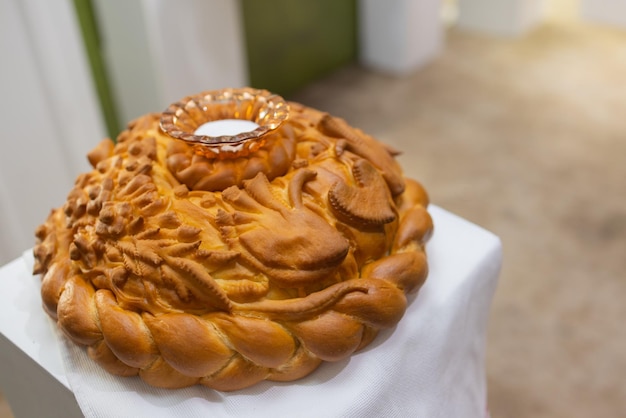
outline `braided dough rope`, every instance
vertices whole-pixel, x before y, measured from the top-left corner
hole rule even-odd
[[[173,389],[198,384],[225,391],[240,389],[264,380],[291,381],[311,373],[322,361],[338,361],[370,343],[380,329],[394,326],[405,312],[407,294],[418,291],[428,274],[424,246],[433,231],[426,192],[416,181],[404,179],[393,152],[344,121],[291,102],[290,118],[255,156],[233,160],[208,161],[192,155],[186,145],[164,135],[158,128],[158,115],[148,115],[131,123],[114,144],[106,139],[87,156],[95,170],[79,176],[63,208],[55,209],[37,231],[35,274],[42,274],[42,297],[45,310],[74,342],[87,346],[88,355],[113,375],[138,376],[151,385]]]

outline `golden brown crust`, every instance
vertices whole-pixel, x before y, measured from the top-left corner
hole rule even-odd
[[[306,376],[323,361],[338,361],[370,343],[380,329],[394,326],[406,310],[406,294],[417,291],[427,276],[424,247],[433,229],[426,193],[418,183],[404,178],[391,150],[342,120],[292,102],[289,122],[273,133],[257,153],[234,160],[211,160],[194,154],[190,146],[164,135],[158,128],[158,115],[148,115],[132,122],[115,144],[105,139],[88,157],[95,170],[78,177],[64,207],[54,210],[37,232],[35,273],[42,273],[42,297],[45,309],[74,342],[88,346],[88,355],[111,373],[126,376],[137,375],[153,386],[172,388],[200,384],[219,390],[236,390],[264,380],[289,381]]]

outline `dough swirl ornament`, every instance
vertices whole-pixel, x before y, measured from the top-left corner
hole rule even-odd
[[[427,195],[418,182],[404,178],[393,151],[342,120],[260,90],[244,88],[200,93],[173,104],[162,114],[147,115],[131,122],[115,144],[106,138],[88,156],[94,170],[79,176],[63,207],[54,210],[36,232],[35,274],[41,274],[43,307],[70,339],[86,347],[89,356],[112,374],[139,377],[157,387],[178,388],[198,384],[225,391],[248,387],[262,380],[293,381],[309,374],[323,361],[338,361],[369,344],[380,329],[393,327],[406,312],[407,294],[418,291],[428,275],[424,247],[432,232]],[[253,131],[212,137],[201,134],[197,129],[207,122],[225,119],[246,120],[259,125]]]

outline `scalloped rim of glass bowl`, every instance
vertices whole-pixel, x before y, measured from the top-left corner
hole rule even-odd
[[[206,91],[183,99],[170,105],[161,115],[160,124],[161,130],[169,136],[186,142],[195,146],[197,152],[208,157],[216,157],[229,155],[240,156],[256,150],[262,145],[262,137],[277,129],[289,118],[289,106],[283,98],[266,90],[247,88]],[[205,123],[225,119],[240,119],[254,122],[259,125],[256,129],[234,135],[213,136],[199,135],[195,134],[196,129]],[[215,112],[221,115],[215,118]]]

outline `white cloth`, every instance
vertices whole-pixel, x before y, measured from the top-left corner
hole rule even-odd
[[[138,378],[122,378],[109,375],[89,359],[84,349],[59,336],[68,380],[85,417],[223,417],[230,416],[279,418],[284,417],[484,417],[486,413],[486,386],[484,364],[486,328],[489,310],[501,263],[501,244],[496,236],[433,205],[429,208],[434,220],[435,233],[427,247],[430,271],[428,280],[417,296],[410,298],[406,314],[394,329],[383,331],[369,347],[338,363],[325,363],[304,379],[288,383],[262,382],[248,389],[227,393],[219,392],[200,386],[177,390],[153,389]]]

